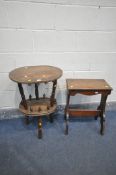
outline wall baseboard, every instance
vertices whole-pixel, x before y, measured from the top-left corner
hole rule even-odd
[[[8,109],[4,108],[6,109],[0,109],[0,120],[4,119],[8,119],[19,118],[24,116],[23,113],[20,112],[19,109],[9,108],[10,109],[6,108]],[[96,108],[98,105],[98,103],[91,103],[93,104],[89,103],[84,103],[86,104],[71,105],[74,107],[84,108],[82,107],[87,108],[85,107],[90,108],[88,107]],[[106,106],[106,111],[116,110],[116,102],[108,102]],[[57,109],[55,113],[59,114],[63,114],[64,113],[65,105],[59,105],[58,104]]]

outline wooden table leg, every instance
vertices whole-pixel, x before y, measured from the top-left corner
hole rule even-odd
[[[100,134],[103,135],[104,134],[105,124],[105,112],[106,102],[108,94],[102,94],[101,98],[100,107],[99,107],[101,111],[100,114],[100,125],[101,123]]]
[[[35,92],[36,100],[40,99],[39,98],[38,85],[39,84],[35,84]]]
[[[68,91],[66,104],[65,111],[64,119],[65,121],[65,135],[68,135],[68,124],[69,118],[68,109],[69,107],[70,95]]]
[[[23,87],[21,83],[18,83],[18,86],[19,90],[22,100],[23,105],[26,110],[27,108],[27,104],[24,92]]]
[[[99,116],[97,114],[95,117],[95,120],[97,120]],[[97,110],[100,110],[100,104],[97,108]]]
[[[104,135],[105,125],[105,114],[103,114],[100,119],[101,129],[100,130],[100,134],[103,135]]]
[[[50,100],[51,106],[55,105],[54,104],[55,97],[55,93],[57,85],[57,80],[55,80],[54,82],[53,80],[53,85],[52,92]]]
[[[42,120],[41,116],[39,116],[38,121],[38,138],[41,139],[42,137]]]
[[[66,115],[69,107],[70,95],[68,92],[67,97],[66,103],[65,112],[64,118],[66,121],[67,116],[66,118]]]
[[[67,113],[66,115],[65,126],[66,124],[65,129],[65,135],[68,135],[68,126],[69,114]]]

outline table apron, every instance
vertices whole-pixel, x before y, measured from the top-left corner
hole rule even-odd
[[[70,94],[70,96],[75,96],[76,94],[89,95],[87,96],[92,95],[96,95],[100,94],[105,95],[109,95],[111,92],[111,90],[68,90],[68,94]]]

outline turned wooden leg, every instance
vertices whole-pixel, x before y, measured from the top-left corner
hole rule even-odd
[[[38,122],[38,138],[41,139],[42,137],[42,121],[41,117],[39,117]]]
[[[68,124],[69,116],[68,111],[70,98],[70,93],[68,91],[67,96],[67,98],[65,110],[64,121],[65,119],[65,135],[68,135]]]
[[[39,98],[39,93],[38,88],[38,84],[35,84],[35,92],[36,100],[40,99]]]
[[[65,135],[68,135],[68,126],[69,114],[67,112],[66,116],[65,125]]]
[[[56,80],[54,81],[53,82],[52,93],[50,99],[50,105],[53,106],[54,104],[55,97],[55,93],[57,85],[57,80]]]
[[[28,108],[25,96],[22,84],[20,83],[18,83],[18,86],[19,90],[22,100],[23,105],[26,110]]]
[[[64,120],[66,120],[67,116],[66,118],[68,108],[69,108],[70,95],[68,92],[66,103],[65,111]]]

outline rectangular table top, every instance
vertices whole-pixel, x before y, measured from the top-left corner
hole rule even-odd
[[[112,87],[103,79],[66,79],[67,85],[68,90],[112,90]]]

